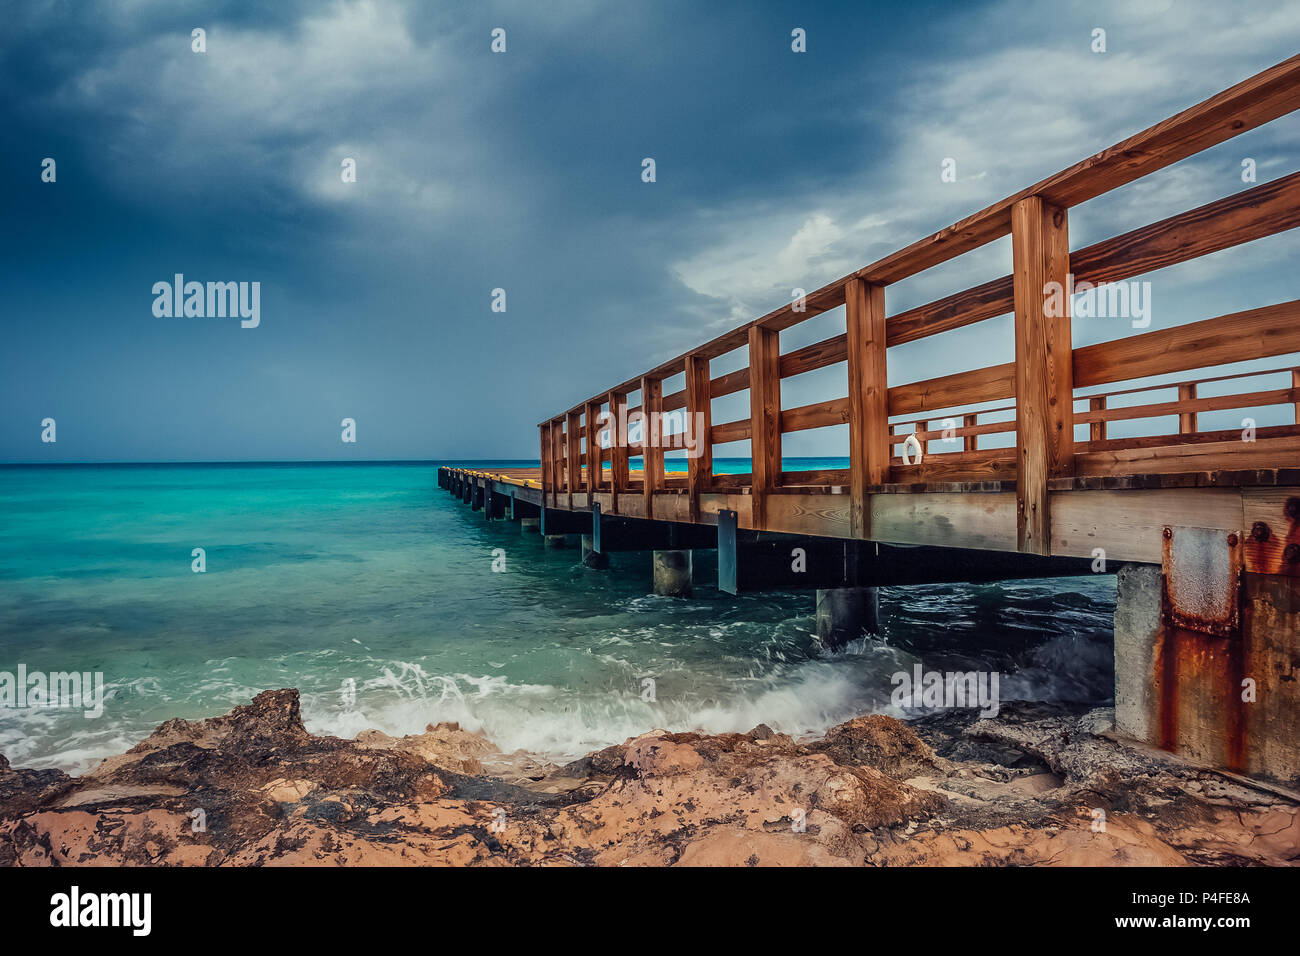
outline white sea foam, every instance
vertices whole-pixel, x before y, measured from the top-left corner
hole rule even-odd
[[[330,693],[304,698],[304,718],[309,730],[348,738],[369,727],[397,736],[422,732],[427,724],[453,720],[469,731],[482,731],[506,752],[522,749],[555,759],[569,759],[658,727],[675,731],[744,732],[761,723],[791,735],[815,735],[858,714],[890,708],[888,674],[912,659],[893,649],[857,641],[857,646],[835,656],[805,661],[784,673],[723,681],[683,682],[681,672],[661,677],[655,702],[643,701],[634,681],[623,681],[624,689],[594,688],[581,693],[548,685],[509,682],[503,676],[430,675],[417,665],[400,663],[385,670],[384,677],[367,682],[354,707],[345,707]],[[600,660],[605,668],[636,670],[628,661]]]

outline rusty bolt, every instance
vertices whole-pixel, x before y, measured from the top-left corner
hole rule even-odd
[[[1230,533],[1227,537],[1227,544],[1231,547],[1236,547],[1238,543],[1238,535],[1235,533]]]
[[[1285,513],[1290,519],[1295,520],[1300,519],[1300,497],[1290,497],[1286,502],[1284,507]]]
[[[1271,533],[1268,525],[1262,521],[1257,521],[1252,526],[1251,537],[1258,542],[1266,542],[1269,538]]]
[[[1172,539],[1173,533],[1171,527],[1167,526],[1163,528],[1163,537],[1166,539]]]
[[[1300,545],[1293,543],[1287,545],[1283,553],[1283,557],[1286,562],[1290,564],[1295,564],[1300,562]]]

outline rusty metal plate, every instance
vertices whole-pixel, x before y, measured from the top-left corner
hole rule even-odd
[[[1241,609],[1242,550],[1238,534],[1217,529],[1182,527],[1165,527],[1162,563],[1163,578],[1162,615],[1165,624],[1176,628],[1224,637],[1238,637],[1240,633]]]

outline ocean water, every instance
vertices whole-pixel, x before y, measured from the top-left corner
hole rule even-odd
[[[813,592],[726,596],[709,586],[714,566],[702,552],[693,600],[652,597],[649,555],[615,554],[608,572],[582,568],[577,550],[546,551],[537,535],[522,536],[515,522],[488,522],[435,486],[437,462],[396,464],[335,464],[0,467],[0,670],[103,672],[108,695],[102,716],[88,719],[80,710],[0,707],[0,751],[16,766],[84,772],[105,756],[131,748],[164,719],[217,716],[265,689],[297,687],[310,731],[350,736],[371,726],[392,734],[419,733],[431,722],[450,720],[486,733],[506,751],[522,748],[562,760],[651,729],[745,731],[761,722],[792,734],[814,734],[853,716],[876,710],[893,713],[891,675],[921,661],[928,670],[999,670],[1002,697],[1101,702],[1110,697],[1114,577],[883,589],[882,634],[832,654],[813,642]],[[192,548],[206,549],[206,572],[192,572]],[[838,467],[834,460],[800,460],[786,468]],[[641,699],[645,677],[655,680],[655,701]],[[504,549],[505,572],[493,572],[494,549]],[[749,462],[723,462],[718,470],[747,471]],[[463,462],[476,467],[509,467],[509,462]]]

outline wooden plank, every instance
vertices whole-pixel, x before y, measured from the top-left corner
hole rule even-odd
[[[689,355],[686,361],[686,407],[689,420],[687,426],[693,433],[699,445],[699,456],[688,458],[689,493],[690,499],[689,518],[693,523],[700,520],[700,497],[708,490],[712,472],[712,424],[710,384],[710,360],[700,355]]]
[[[574,509],[575,495],[581,485],[581,468],[582,462],[580,440],[581,442],[581,413],[577,411],[570,411],[567,416],[567,422],[565,431],[567,476],[566,485],[569,511]]]
[[[1254,519],[1268,523],[1279,541],[1286,541],[1282,516],[1286,498],[1296,495],[1296,489],[1279,489],[1193,488],[1105,491],[1052,491],[1052,554],[1090,558],[1095,548],[1105,549],[1107,561],[1160,561],[1162,527],[1172,523],[1248,533]],[[1008,551],[1016,550],[1016,498],[1012,491],[873,493],[871,499],[873,540],[895,543]],[[773,494],[767,503],[771,530],[794,534],[847,537],[851,534],[848,494]],[[706,523],[716,523],[716,512],[724,508],[738,512],[741,527],[754,529],[751,496],[714,491],[702,496],[701,509]],[[687,496],[660,492],[653,505],[663,520],[687,520]],[[644,504],[638,496],[628,513],[639,517]]]
[[[779,533],[847,538],[852,535],[849,495],[824,493],[803,495],[775,494],[768,497],[766,503],[765,530]]]
[[[1265,406],[1290,403],[1296,399],[1298,393],[1290,388],[1224,395],[1195,399],[1195,383],[1179,386],[1180,399],[1176,401],[1114,408],[1100,411],[1090,411],[1077,416],[1080,422],[1127,420],[1175,415],[1180,417],[1180,432],[1185,435],[1196,430],[1196,413],[1201,412]]]
[[[752,325],[749,334],[749,361],[750,381],[752,484],[754,518],[758,529],[765,527],[765,506],[769,491],[779,484],[781,467],[781,426],[779,352],[779,332]]]
[[[747,419],[714,425],[711,430],[711,440],[712,444],[718,444],[749,439],[751,434],[751,421]]]
[[[685,494],[669,494],[661,491],[655,495],[653,506],[653,517],[656,520],[686,523],[689,519],[689,496]]]
[[[968,414],[963,417],[963,451],[968,452],[973,452],[977,450],[978,442],[978,415],[974,414]]]
[[[1162,556],[1162,527],[1173,524],[1240,532],[1242,517],[1241,491],[1234,489],[1189,488],[1176,490],[1066,491],[1052,492],[1052,554],[1077,557],[1092,557],[1094,548],[1103,548],[1107,562],[1136,561],[1159,564]]]
[[[951,437],[975,438],[980,435],[1012,432],[1016,430],[1015,420],[1000,422],[994,422],[981,425],[964,425],[951,429]],[[931,429],[927,428],[916,433],[918,440],[924,443],[943,439],[947,429]],[[900,438],[905,441],[905,436],[891,435],[887,441],[887,446],[890,448],[901,443]],[[973,421],[977,415],[965,415],[964,419]],[[962,451],[972,451],[974,448],[963,448]]]
[[[888,392],[888,411],[891,416],[910,415],[1011,398],[1015,395],[1015,362],[947,375],[893,387]]]
[[[919,465],[903,465],[901,459],[893,461],[891,469],[891,480],[896,483],[917,483],[1013,480],[1016,476],[1017,461],[1015,449],[988,449],[974,453],[959,452],[925,457]]]
[[[567,486],[568,474],[567,470],[564,466],[563,451],[564,446],[563,425],[564,419],[558,418],[553,420],[550,428],[552,440],[552,472],[553,476],[552,491],[552,507],[556,508],[560,506],[560,492],[562,488]]]
[[[889,317],[887,321],[887,342],[891,347],[962,327],[1013,311],[1013,278],[1008,275]]]
[[[845,301],[844,285],[832,283],[804,296],[803,311],[799,312],[794,311],[794,302],[787,303],[754,321],[754,325],[773,331],[781,331],[800,323],[812,317],[843,305]]]
[[[1072,252],[1071,267],[1076,283],[1098,284],[1119,281],[1300,226],[1300,173],[1295,173]],[[890,347],[962,327],[1013,311],[1013,277],[1005,276],[889,317],[888,340]]]
[[[551,451],[550,444],[549,423],[539,424],[540,448],[540,480],[543,493],[543,500],[553,481],[551,474]]]
[[[1069,299],[1063,295],[1048,297],[1049,283],[1059,283],[1063,290],[1068,282],[1069,264],[1067,211],[1033,195],[1017,203],[1013,211],[1013,237],[1017,427],[1016,463],[1018,512],[1017,521],[1018,547],[1028,553],[1047,554],[1050,545],[1047,480],[1073,473],[1073,393]],[[1060,305],[1056,316],[1048,304]]]
[[[1077,282],[1086,280],[1095,283],[1120,281],[1300,226],[1300,171],[1234,194],[1216,201],[1074,252],[1071,261]]]
[[[1138,448],[1151,448],[1172,445],[1187,446],[1191,444],[1203,444],[1217,442],[1240,441],[1242,433],[1241,427],[1209,432],[1201,431],[1185,434],[1171,434],[1151,435],[1076,444],[1076,458],[1081,453]],[[1300,423],[1270,426],[1256,428],[1256,440],[1300,435]],[[1096,427],[1100,423],[1094,423],[1090,427]]]
[[[1292,384],[1292,388],[1300,390],[1300,369],[1293,369],[1291,373]],[[1294,408],[1294,420],[1295,424],[1300,424],[1300,401],[1296,401]]]
[[[1169,445],[1092,451],[1076,455],[1076,475],[1093,476],[1225,471],[1278,467],[1278,463],[1292,463],[1300,459],[1300,437],[1260,438],[1257,432],[1255,442],[1237,440],[1203,443],[1184,443],[1173,437]]]
[[[752,481],[752,473],[730,473],[714,475],[713,487],[716,491],[720,489],[742,493],[747,492]]]
[[[851,476],[851,469],[815,469],[798,471],[783,471],[781,475],[781,485],[782,489],[797,485],[849,486]]]
[[[781,411],[781,432],[786,433],[850,423],[850,398],[840,398]]]
[[[780,365],[781,378],[787,378],[810,371],[832,365],[846,360],[848,355],[848,333],[844,333],[782,355]]]
[[[1089,433],[1090,442],[1100,442],[1106,440],[1107,428],[1106,419],[1095,418],[1090,422]],[[1091,412],[1100,412],[1105,411],[1107,403],[1106,395],[1090,397],[1089,402],[1089,408]]]
[[[710,384],[710,394],[715,398],[745,390],[749,388],[749,368],[745,367],[718,377],[712,380]]]
[[[1237,362],[1300,351],[1300,299],[1245,311],[1076,349],[1073,357],[1075,386],[1085,387]]]
[[[1017,551],[1016,497],[1014,492],[958,494],[941,493],[871,494],[869,501],[871,512],[871,539],[883,542],[1008,551]]]
[[[1300,526],[1286,512],[1287,501],[1300,496],[1300,487],[1242,489],[1243,515],[1241,526],[1246,536],[1243,558],[1246,571],[1262,574],[1285,574],[1293,576],[1300,574],[1300,565],[1286,560],[1285,553],[1289,545],[1300,544]],[[1268,528],[1269,534],[1262,541],[1252,533],[1256,522],[1261,522]]]
[[[626,404],[626,395],[620,392],[611,390],[607,395],[607,403],[611,413],[611,425],[612,435],[610,445],[610,455],[611,469],[609,514],[615,515],[619,514],[619,503],[627,488],[629,468],[629,453],[624,436],[619,434],[618,423],[620,419],[620,408]]]
[[[1278,367],[1274,367],[1235,373],[1226,375],[1208,376],[1202,377],[1198,372],[1195,378],[1191,378],[1154,385],[1140,385],[1128,388],[1112,390],[1098,394],[1103,394],[1110,398],[1123,395],[1130,395],[1148,392],[1159,389],[1166,389],[1194,382],[1199,386],[1205,384],[1238,380],[1282,373],[1290,373],[1292,369],[1286,366]]]
[[[852,532],[855,537],[868,537],[870,530],[870,513],[867,506],[867,487],[888,482],[890,473],[889,452],[885,444],[889,435],[889,390],[887,380],[885,301],[883,286],[854,279],[846,288],[846,313],[849,403],[850,509]]]
[[[679,356],[665,362],[640,376],[638,376],[616,386],[615,390],[628,393],[639,390],[642,378],[653,378],[660,381],[667,379],[684,372],[684,356]],[[724,337],[735,334],[733,333],[724,333]]]
[[[717,525],[717,511],[728,510],[736,512],[738,528],[753,529],[752,510],[752,498],[748,495],[720,492],[716,492],[702,497],[701,506],[704,523]]]
[[[600,451],[600,444],[597,436],[601,430],[598,425],[601,402],[592,401],[587,403],[585,415],[585,434],[587,446],[586,453],[586,488],[589,494],[600,489],[602,473]]]
[[[659,422],[662,411],[662,380],[644,376],[640,382],[642,402],[641,407],[645,417],[642,425],[643,489],[644,517],[656,517],[654,509],[654,496],[656,491],[663,487],[664,473],[664,451],[659,440]]]

